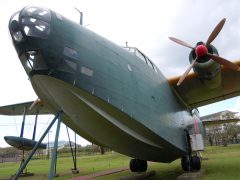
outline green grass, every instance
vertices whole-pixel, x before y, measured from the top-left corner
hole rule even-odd
[[[90,174],[108,169],[114,169],[120,167],[124,167],[128,166],[129,161],[129,157],[124,156],[117,153],[109,153],[105,155],[86,156],[77,158],[77,166],[80,171],[80,173],[76,175],[72,174],[70,169],[73,167],[72,159],[71,157],[67,158],[59,158],[57,161],[57,173],[61,176],[57,178],[58,180],[71,178],[73,176],[79,176],[83,175]],[[47,179],[47,178],[50,167],[50,160],[33,160],[28,163],[27,169],[29,172],[33,172],[35,175],[34,177],[30,177],[26,178],[26,177],[23,179],[42,179],[40,180]],[[13,162],[10,163],[0,163],[0,179],[7,178],[8,178],[12,175],[18,170],[19,166],[19,163]]]
[[[222,179],[240,179],[240,145],[230,145],[232,146],[224,147],[219,146],[217,147],[207,147],[205,153],[204,151],[203,156],[209,159],[202,161],[202,167],[205,171],[204,176],[200,177],[201,180]],[[78,165],[77,165],[80,170],[80,174],[76,175],[79,176],[89,174],[109,169],[114,169],[120,167],[127,167],[129,163],[130,158],[120,154],[116,153],[109,153],[105,155],[86,156],[77,158]],[[177,160],[169,164],[157,163],[149,163],[148,171],[155,170],[157,175],[149,179],[151,180],[160,179],[164,180],[175,179],[184,172],[182,171],[180,165],[180,160]],[[50,165],[50,160],[31,160],[28,166],[28,171],[35,173],[35,176],[30,178],[24,178],[27,179],[47,179],[47,177]],[[72,177],[70,169],[72,166],[72,158],[58,158],[57,173],[61,176],[56,179],[68,179]],[[0,163],[0,179],[5,178],[9,178],[11,174],[14,174],[17,170],[19,166],[19,163]],[[123,176],[131,175],[132,173],[129,171],[126,171],[119,173],[97,178],[97,180],[107,180],[118,179]]]
[[[230,180],[232,179],[237,180],[235,179],[240,179],[240,145],[230,145],[232,146],[224,147],[207,147],[205,155],[209,158],[207,161],[203,161],[203,167],[205,170],[205,175],[200,178],[203,180],[211,180],[220,179],[224,180],[226,179]]]

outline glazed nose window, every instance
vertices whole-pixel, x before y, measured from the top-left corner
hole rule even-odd
[[[19,18],[19,12],[16,13],[12,16],[10,20],[9,25],[10,32],[14,41],[16,42],[20,42],[23,38],[22,32],[21,32],[18,20]]]
[[[32,17],[25,17],[23,18],[22,19],[22,23],[24,32],[26,36],[38,37],[41,38],[46,39],[50,33],[50,25],[46,22],[43,21]]]
[[[37,37],[44,39],[46,39],[50,33],[50,26],[51,16],[49,10],[42,8],[30,7],[26,7],[21,13],[21,18],[22,16],[21,22],[23,29],[24,32],[26,36]]]
[[[21,14],[23,16],[33,17],[49,23],[51,21],[51,17],[50,12],[48,9],[36,7],[28,7],[24,8],[24,9]]]

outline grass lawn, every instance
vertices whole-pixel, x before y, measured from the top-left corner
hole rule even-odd
[[[207,147],[205,153],[204,151],[203,156],[209,159],[202,162],[202,167],[205,171],[205,175],[199,178],[201,179],[206,180],[217,179],[240,179],[240,145],[230,145],[227,147],[220,147],[222,146],[214,147]],[[116,153],[109,153],[105,155],[100,155],[79,157],[77,161],[78,165],[76,166],[80,169],[80,173],[77,176],[89,174],[109,169],[128,166],[130,158],[120,154]],[[157,163],[149,163],[149,167],[148,170],[156,170],[156,176],[148,179],[159,179],[164,180],[175,179],[184,172],[182,171],[180,165],[180,160],[177,160],[169,164]],[[50,167],[50,160],[31,160],[28,166],[28,171],[35,173],[35,176],[30,178],[23,178],[26,179],[47,179],[48,172]],[[59,180],[64,179],[71,179],[72,175],[70,169],[72,166],[72,158],[58,158],[57,173],[61,176],[55,179]],[[11,174],[15,173],[19,166],[19,163],[0,163],[0,179],[9,178]],[[100,180],[107,180],[118,179],[122,176],[130,175],[132,173],[129,171],[125,171],[120,173],[97,178],[95,179]]]
[[[103,155],[85,156],[77,158],[77,166],[80,171],[80,173],[76,175],[78,176],[90,174],[108,169],[114,169],[120,167],[124,167],[128,166],[129,161],[129,157],[116,153],[109,153],[105,155]],[[30,172],[32,172],[35,174],[33,177],[23,178],[26,179],[37,179],[42,180],[47,179],[49,170],[50,168],[50,160],[31,160],[28,165],[26,169]],[[61,180],[64,179],[69,179],[74,176],[77,176],[72,174],[70,169],[73,167],[72,158],[70,157],[68,158],[59,158],[57,161],[57,173],[61,176],[55,179]],[[0,163],[0,179],[7,178],[11,177],[10,176],[10,175],[15,174],[18,169],[20,164],[15,162],[10,162],[12,163]]]

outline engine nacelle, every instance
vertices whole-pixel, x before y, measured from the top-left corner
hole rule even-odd
[[[208,57],[204,56],[205,57],[199,57],[197,61],[197,62],[193,68],[194,72],[198,74],[199,78],[203,80],[212,80],[216,78],[220,73],[221,67],[221,65],[220,65]],[[218,55],[218,51],[217,50],[213,45],[209,45],[208,50],[209,53],[213,54]],[[190,63],[192,63],[196,57],[195,49],[190,52],[189,59]],[[199,45],[204,43],[200,42],[196,44]]]

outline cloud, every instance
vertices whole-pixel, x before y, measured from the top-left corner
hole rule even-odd
[[[152,51],[151,52],[153,57],[156,58],[155,63],[161,66],[167,76],[175,76],[176,74],[169,70],[175,68],[173,67],[181,68],[183,72],[187,67],[189,63],[188,57],[190,50],[185,47],[181,47],[175,44],[167,42],[166,40],[168,36],[173,36],[183,40],[195,46],[198,41],[206,41],[211,32],[220,20],[224,17],[228,18],[227,19],[226,23],[219,35],[212,44],[218,49],[220,55],[227,58],[227,59],[232,60],[240,58],[240,53],[239,49],[240,43],[240,31],[237,30],[240,28],[240,20],[236,14],[240,7],[239,1],[220,1],[214,0],[212,1],[185,1],[180,10],[175,13],[175,17],[171,19],[171,24],[168,26],[164,36],[163,35],[155,34],[155,38],[159,40],[159,44],[156,43]]]

